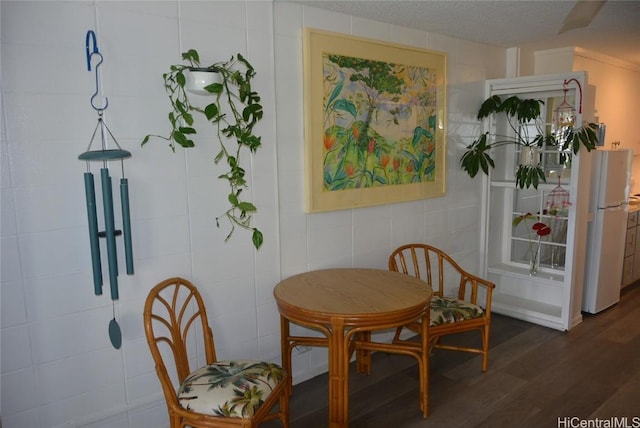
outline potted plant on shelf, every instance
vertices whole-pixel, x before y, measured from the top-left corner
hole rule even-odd
[[[519,146],[521,155],[520,162],[515,174],[516,186],[521,188],[538,187],[539,182],[546,182],[545,172],[540,164],[539,150],[545,147],[554,146],[561,152],[572,152],[576,155],[582,145],[588,152],[596,148],[598,124],[589,123],[577,128],[569,126],[554,134],[545,132],[544,126],[541,122],[541,107],[545,102],[535,99],[522,99],[516,96],[512,96],[503,100],[500,96],[494,95],[483,102],[477,114],[477,119],[482,120],[492,115],[504,114],[512,134],[507,136],[499,135],[492,135],[488,132],[484,133],[470,144],[461,159],[461,166],[473,179],[481,169],[488,176],[490,167],[495,168],[495,162],[491,155],[491,150],[498,147],[511,144]]]
[[[194,124],[194,114],[203,115],[216,129],[220,150],[213,160],[217,164],[223,160],[229,170],[218,177],[228,182],[230,189],[227,199],[230,205],[228,209],[216,218],[216,225],[220,228],[220,218],[226,218],[231,226],[225,241],[231,237],[236,226],[252,231],[252,242],[257,250],[262,244],[264,239],[261,231],[251,225],[252,216],[257,210],[254,204],[242,198],[242,191],[248,187],[242,162],[246,157],[241,155],[248,149],[252,154],[261,146],[261,137],[254,134],[253,128],[263,115],[260,97],[252,88],[251,83],[256,71],[240,53],[225,62],[218,62],[206,67],[201,67],[198,51],[192,49],[182,54],[182,59],[189,64],[171,65],[169,72],[163,75],[165,89],[173,109],[168,116],[171,127],[169,136],[149,134],[143,139],[142,145],[146,144],[152,136],[169,141],[170,148],[175,152],[176,144],[186,148],[194,147],[193,135],[197,134]],[[187,88],[192,79],[187,77],[191,71],[210,73],[218,77],[203,87],[195,90],[196,94],[211,94],[214,101],[203,107],[196,105],[189,97]],[[235,147],[228,146],[232,141],[236,143]]]

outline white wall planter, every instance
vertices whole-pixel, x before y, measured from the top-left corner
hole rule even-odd
[[[186,80],[185,88],[189,93],[200,95],[210,95],[211,93],[206,90],[205,87],[214,83],[220,83],[221,79],[220,78],[219,73],[204,68],[202,69],[191,69],[185,74]]]

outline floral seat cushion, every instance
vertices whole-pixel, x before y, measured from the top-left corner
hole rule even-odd
[[[479,306],[450,297],[444,297],[434,296],[431,301],[430,308],[430,325],[433,326],[462,321],[470,319],[479,318],[484,315],[484,310]]]
[[[278,365],[266,362],[247,360],[235,360],[233,361],[222,361],[197,369],[187,377],[178,390],[178,397],[180,405],[184,409],[204,414],[226,417],[250,418],[269,396],[275,387],[284,377],[284,370]]]

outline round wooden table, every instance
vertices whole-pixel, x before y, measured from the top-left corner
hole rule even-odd
[[[357,349],[365,363],[359,362],[359,369],[364,366],[368,371],[369,351],[378,350],[411,355],[418,359],[420,375],[421,408],[426,418],[428,407],[428,341],[426,335],[414,345],[406,345],[371,342],[371,331],[396,327],[417,320],[421,320],[424,331],[428,331],[429,307],[432,291],[426,283],[414,277],[400,273],[375,269],[344,268],[313,271],[296,275],[283,280],[275,287],[274,292],[281,318],[282,352],[283,367],[291,374],[291,349],[298,345],[327,346],[329,357],[329,420],[331,428],[348,426],[348,389],[349,361],[352,350]],[[290,321],[322,332],[326,338],[293,336],[290,332]]]

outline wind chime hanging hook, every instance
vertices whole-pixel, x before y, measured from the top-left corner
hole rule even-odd
[[[566,100],[566,95],[568,90],[568,86],[572,81],[576,83],[578,89],[579,95],[578,109],[578,113],[582,114],[582,89],[579,81],[575,78],[570,78],[572,79],[565,79],[563,82],[563,88],[565,96],[565,102]]]
[[[103,57],[98,48],[95,33],[91,30],[89,30],[86,36],[85,45],[87,65],[88,71],[91,71],[91,59],[95,54],[99,59],[95,67],[95,91],[90,100],[91,105],[100,115],[108,106],[108,98],[104,96],[105,104],[103,107],[97,107],[94,103],[94,99],[98,96],[100,91],[99,78],[99,68],[103,61]]]

